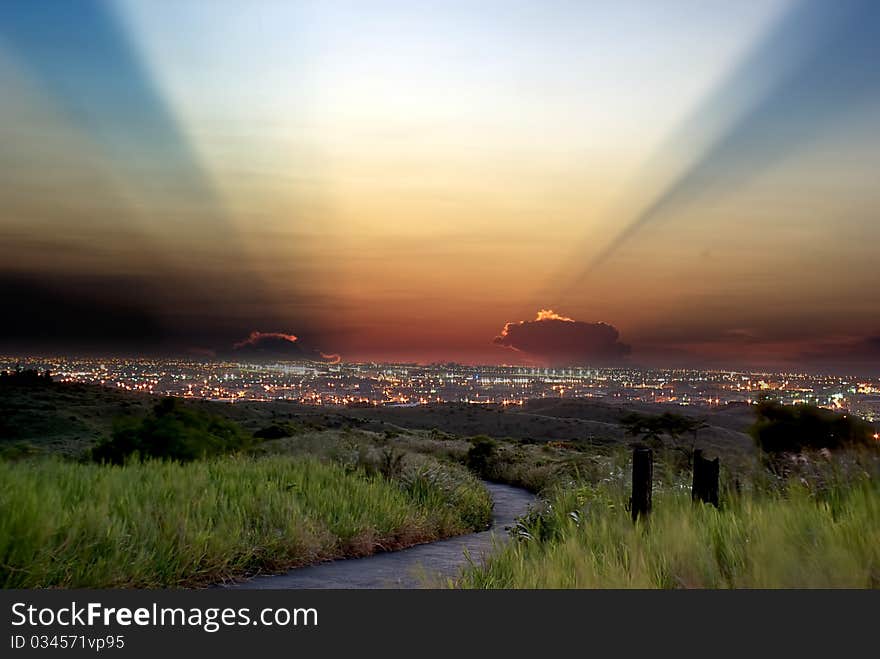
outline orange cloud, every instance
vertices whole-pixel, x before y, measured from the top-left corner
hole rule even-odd
[[[574,319],[563,316],[556,314],[553,310],[549,309],[543,309],[538,311],[536,321],[551,320],[556,320],[568,322],[575,322]]]
[[[247,338],[232,345],[235,350],[250,345],[256,345],[260,342],[267,339],[274,339],[287,341],[293,343],[299,340],[296,335],[274,332],[267,332],[253,331]]]
[[[331,354],[326,354],[320,351],[321,358],[328,360],[330,364],[339,364],[342,360],[341,355],[335,353]]]
[[[550,320],[554,320],[566,322],[575,322],[573,319],[557,314],[551,309],[540,309],[537,314],[535,321],[519,321],[514,323],[510,322],[506,323],[501,332],[494,342],[497,343],[501,343],[497,338],[503,338],[508,336],[512,326],[523,325],[527,322],[537,322]]]

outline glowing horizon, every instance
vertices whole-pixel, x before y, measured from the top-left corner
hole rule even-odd
[[[441,7],[401,2],[262,2],[246,9],[231,0],[162,2],[84,0],[48,6],[12,0],[0,7],[0,78],[8,92],[0,102],[2,134],[2,289],[22,313],[0,341],[4,350],[114,346],[122,350],[212,350],[246,341],[252,332],[293,336],[330,359],[503,362],[512,354],[492,342],[504,327],[553,308],[567,321],[611,326],[637,363],[775,365],[859,362],[880,369],[880,298],[871,294],[880,278],[872,257],[880,238],[880,193],[873,179],[880,163],[880,94],[871,36],[880,14],[868,0],[846,0],[835,9],[815,0],[698,1],[597,3],[535,2],[444,3]],[[843,35],[847,47],[827,48]]]

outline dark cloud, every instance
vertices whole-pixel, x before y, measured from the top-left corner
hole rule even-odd
[[[327,355],[314,348],[305,345],[299,337],[290,333],[253,331],[244,339],[233,344],[232,349],[227,352],[227,356],[233,359],[248,361],[325,361],[338,362],[341,358],[337,355]]]
[[[54,349],[61,343],[74,350],[110,352],[124,345],[136,345],[146,348],[156,347],[164,337],[164,331],[155,313],[148,305],[140,303],[136,292],[137,282],[100,279],[84,282],[68,278],[47,278],[41,281],[23,276],[0,274],[0,297],[3,309],[3,320],[0,324],[0,346],[9,351]]]
[[[524,321],[507,323],[499,336],[494,337],[493,343],[521,352],[533,359],[553,366],[610,364],[620,362],[630,351],[630,346],[619,341],[619,331],[613,326],[602,322],[588,323],[560,316],[549,310],[541,310],[534,321]]]
[[[211,346],[231,346],[232,340],[246,332],[253,320],[234,317],[222,303],[214,303],[212,307],[185,283],[176,284],[176,280],[157,276],[55,273],[36,275],[0,272],[0,301],[3,319],[0,323],[0,351],[11,354],[32,353],[58,353],[82,355],[148,355],[197,354],[207,356]]]
[[[801,353],[797,360],[809,365],[818,366],[831,370],[844,371],[855,374],[868,374],[875,375],[880,367],[880,331],[878,333],[861,338],[836,341],[827,341],[819,344]]]
[[[218,301],[219,291],[193,290],[184,283],[177,286],[175,277],[109,274],[103,275],[51,273],[38,276],[0,271],[0,307],[2,314],[0,325],[0,354],[135,355],[165,356],[186,355],[202,358],[228,358],[246,360],[300,360],[339,361],[338,355],[323,355],[311,340],[277,332],[248,332],[257,323],[277,327],[281,325],[272,312],[260,310],[259,319],[243,312],[230,293],[227,300]],[[308,322],[297,322],[309,337],[315,334]]]

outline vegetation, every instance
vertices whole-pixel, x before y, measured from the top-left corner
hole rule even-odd
[[[251,436],[243,431],[239,425],[225,418],[185,407],[178,399],[168,397],[156,404],[153,413],[143,418],[128,417],[117,420],[111,439],[101,442],[91,450],[91,458],[97,462],[106,462],[119,465],[132,458],[150,458],[176,460],[184,462],[229,453],[239,452],[250,447],[253,441]]]
[[[492,504],[478,483],[458,473],[459,480],[436,466],[416,465],[400,484],[344,465],[286,456],[269,456],[261,458],[224,457],[184,464],[166,461],[129,462],[123,466],[80,464],[53,459],[0,464],[0,587],[162,587],[204,584],[259,571],[278,570],[331,558],[363,555],[378,550],[392,549],[486,526]]]
[[[20,441],[18,442],[10,442],[6,443],[0,447],[0,460],[13,461],[27,459],[35,456],[39,454],[39,450],[28,442]]]
[[[192,586],[248,574],[400,547],[488,527],[493,504],[477,477],[518,485],[540,494],[541,503],[512,530],[516,539],[482,567],[471,566],[460,579],[464,587],[677,587],[880,586],[878,551],[880,460],[871,428],[857,419],[806,406],[786,408],[770,403],[728,410],[713,417],[713,424],[680,414],[633,414],[612,406],[541,403],[533,415],[471,407],[428,410],[419,430],[400,426],[417,412],[410,409],[335,411],[277,403],[222,405],[209,402],[154,399],[95,387],[60,384],[38,374],[6,380],[0,412],[0,586]],[[631,458],[627,436],[654,447],[654,511],[647,523],[633,524],[627,507]],[[690,457],[696,447],[722,458],[721,510],[690,502]],[[520,421],[549,423],[547,437],[525,436],[513,426]],[[463,427],[488,429],[456,434],[440,417],[454,412]],[[758,412],[750,437],[746,433],[752,408]]]
[[[390,445],[387,437],[366,432],[322,431],[297,437],[290,444],[280,443],[261,446],[265,452],[277,451],[306,456],[318,456],[338,463],[348,472],[362,473],[395,481],[414,500],[436,511],[444,511],[438,521],[443,536],[461,533],[467,530],[482,530],[488,526],[492,516],[492,500],[480,481],[465,468],[452,461],[446,453],[439,451],[427,440],[416,438],[397,441]]]
[[[490,468],[496,459],[497,455],[497,442],[486,436],[479,436],[472,439],[472,445],[467,454],[465,459],[465,463],[467,467],[482,477],[490,476]]]
[[[772,454],[785,453],[798,453],[805,449],[838,449],[846,447],[871,445],[874,441],[873,436],[874,430],[865,422],[850,414],[841,414],[811,405],[801,405],[787,406],[771,401],[762,401],[756,407],[756,421],[750,430],[757,443],[764,452]]]
[[[513,532],[518,539],[490,559],[485,567],[472,566],[463,575],[459,585],[468,588],[701,588],[880,587],[880,470],[876,454],[864,454],[832,462],[815,455],[809,468],[790,481],[778,484],[761,474],[741,492],[727,491],[721,509],[692,502],[685,482],[655,486],[654,511],[647,523],[633,524],[625,508],[627,488],[620,480],[555,488],[542,508],[523,519]]]
[[[622,478],[623,467],[629,460],[630,451],[620,446],[595,446],[585,442],[528,442],[506,439],[491,439],[485,436],[474,436],[467,445],[469,449],[456,454],[455,458],[481,477],[488,480],[518,486],[535,493],[545,493],[555,486],[581,480],[596,480],[607,476],[611,472]]]
[[[262,428],[253,433],[255,438],[264,439],[279,439],[296,435],[301,429],[294,424],[289,422],[278,422]]]
[[[51,383],[42,388],[13,386],[11,390],[12,427],[0,446],[0,583],[4,587],[154,587],[204,584],[261,571],[278,570],[332,558],[357,556],[487,528],[493,503],[482,484],[441,447],[445,442],[413,437],[340,428],[331,430],[316,417],[303,421],[277,417],[275,408],[215,405],[169,398],[144,408],[151,398],[119,397],[110,390]],[[62,445],[40,441],[39,432],[77,423],[88,429],[92,411],[101,412],[101,425],[90,426],[108,433],[90,448],[76,452],[67,441]],[[145,410],[139,416],[117,414],[129,410]],[[106,413],[116,409],[115,420]],[[245,412],[240,421],[232,415]]]
[[[37,387],[50,386],[53,382],[51,374],[48,370],[40,371],[33,369],[24,369],[18,367],[12,371],[0,371],[0,387],[16,386],[33,387]]]
[[[693,452],[699,430],[706,428],[707,424],[701,419],[666,412],[659,415],[648,415],[636,413],[627,414],[620,420],[628,435],[641,437],[643,442],[652,447],[659,448],[665,445],[663,438],[667,437],[671,445],[676,448],[685,450],[689,455]],[[681,446],[680,441],[682,437],[689,435],[693,439],[688,447]]]

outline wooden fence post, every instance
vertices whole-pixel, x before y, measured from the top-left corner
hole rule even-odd
[[[630,505],[632,517],[634,522],[641,516],[646,516],[651,512],[652,496],[653,454],[651,448],[635,448],[633,452],[633,471],[632,494]]]
[[[719,482],[720,464],[719,457],[712,460],[704,458],[701,450],[697,449],[693,455],[693,467],[692,500],[704,502],[719,507]]]

